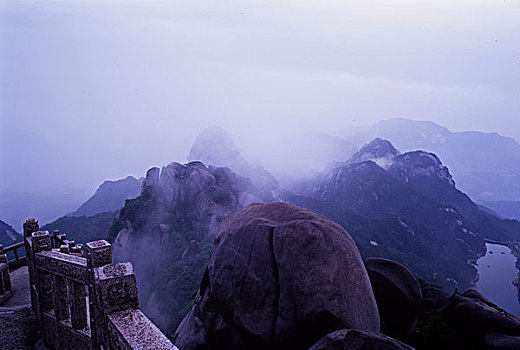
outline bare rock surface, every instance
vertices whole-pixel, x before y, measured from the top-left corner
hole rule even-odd
[[[373,350],[413,350],[413,348],[401,342],[377,332],[366,331],[351,329],[346,329],[334,332],[327,335],[309,349],[310,350]]]

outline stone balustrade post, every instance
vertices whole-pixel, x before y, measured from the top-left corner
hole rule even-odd
[[[131,263],[117,263],[103,266],[95,269],[95,274],[96,302],[101,319],[104,337],[104,346],[107,350],[111,348],[108,326],[108,316],[119,311],[130,310],[134,310],[139,308],[137,288],[137,284],[133,268]]]
[[[86,249],[87,265],[91,272],[91,281],[89,285],[89,302],[90,318],[92,341],[93,349],[98,349],[105,344],[104,317],[102,309],[97,307],[97,288],[95,288],[95,269],[104,265],[111,264],[112,262],[112,258],[111,245],[105,240],[100,240],[86,243]]]
[[[105,240],[97,240],[99,241],[88,242],[86,245],[86,253],[87,259],[89,266],[93,268],[98,267],[112,263],[112,256],[111,245]]]
[[[11,296],[11,284],[9,272],[8,260],[6,255],[1,253],[0,258],[0,302],[2,302]]]
[[[33,218],[30,218],[25,221],[23,225],[24,235],[24,237],[30,237],[33,232],[39,231],[39,227],[38,220]]]
[[[37,316],[38,314],[41,321],[43,317],[43,313],[52,310],[54,305],[54,302],[52,294],[52,283],[50,274],[42,271],[38,271],[33,267],[33,274],[34,274],[37,296]],[[32,244],[32,255],[31,260],[35,262],[35,254],[42,251],[48,251],[52,250],[51,242],[51,238],[48,231],[36,231],[31,234]]]

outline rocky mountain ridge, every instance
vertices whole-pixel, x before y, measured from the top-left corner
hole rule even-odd
[[[200,162],[191,162],[185,165],[174,162],[162,168],[150,168],[143,182],[142,194],[135,199],[128,201],[111,228],[111,235],[114,239],[113,252],[115,261],[129,261],[133,263],[137,277],[143,309],[151,319],[163,329],[168,328],[172,318],[168,312],[181,313],[189,302],[189,298],[199,279],[201,271],[190,265],[207,258],[208,250],[222,220],[237,210],[251,203],[275,201],[275,195],[264,188],[256,188],[250,180],[239,175],[226,168],[207,166]],[[173,290],[178,300],[171,307],[180,308],[174,311],[169,308],[158,310],[156,298],[165,289]],[[176,278],[187,278],[181,286]],[[150,256],[150,251],[157,253]],[[146,251],[140,248],[146,246]]]
[[[497,133],[488,133],[468,131],[464,132],[453,132],[442,126],[429,121],[419,121],[402,118],[394,118],[381,121],[369,127],[345,129],[338,133],[343,138],[359,146],[376,138],[382,138],[390,141],[399,149],[404,152],[419,150],[435,153],[450,169],[458,183],[461,190],[468,194],[474,201],[490,201],[505,200],[514,201],[520,199],[520,176],[517,172],[520,168],[520,144],[513,138],[501,136]]]

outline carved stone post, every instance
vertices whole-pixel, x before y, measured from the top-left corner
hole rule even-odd
[[[39,231],[39,227],[38,220],[33,218],[32,218],[25,220],[25,221],[23,225],[24,233],[24,237],[31,237],[31,234],[34,232]]]
[[[0,266],[2,266],[2,268],[0,268],[0,294],[10,294],[12,292],[9,272],[9,268],[7,256],[6,254],[1,254],[0,257]]]
[[[90,261],[90,266],[93,268],[98,267],[112,263],[112,256],[111,245],[105,240],[97,240],[99,241],[88,242],[86,245],[86,249],[87,261]]]
[[[91,272],[91,280],[89,286],[89,305],[91,325],[91,331],[92,345],[93,349],[99,349],[105,344],[104,321],[104,316],[102,310],[96,307],[97,293],[95,286],[95,269],[104,265],[111,264],[112,258],[111,245],[105,240],[100,240],[86,243],[86,249],[87,265]]]
[[[104,338],[104,346],[107,350],[111,348],[108,326],[108,315],[115,312],[139,308],[137,284],[133,268],[131,263],[117,263],[103,266],[95,269],[95,284],[98,310],[102,317],[103,323],[102,323]]]
[[[53,308],[52,288],[51,275],[40,270],[39,272],[33,265],[33,274],[34,274],[37,296],[37,303],[38,311],[37,313],[40,319],[42,321],[43,313],[49,311]],[[39,252],[43,251],[47,251],[52,249],[50,236],[48,231],[39,231],[31,233],[32,245],[32,257],[31,259],[34,263],[34,255]]]
[[[26,254],[26,258],[27,262],[30,281],[31,284],[35,284],[32,257],[33,257],[31,244],[27,241],[30,240],[33,232],[39,231],[39,227],[38,220],[32,218],[26,220],[23,225]],[[34,308],[34,303],[33,296],[34,292],[35,291],[31,290],[31,299],[33,303]]]

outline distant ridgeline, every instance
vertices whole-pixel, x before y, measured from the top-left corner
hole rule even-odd
[[[45,230],[57,230],[74,235],[76,241],[84,243],[93,240],[108,238],[108,232],[114,219],[119,216],[119,211],[124,205],[126,200],[132,199],[140,195],[142,179],[137,179],[129,176],[124,179],[113,181],[105,181],[89,199],[74,212],[58,219],[42,227]]]

